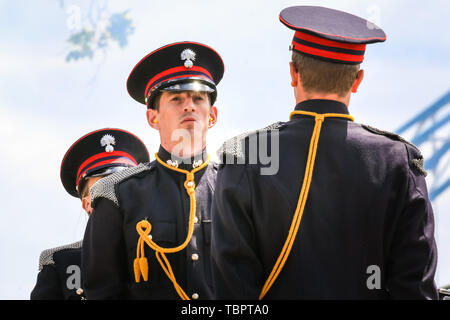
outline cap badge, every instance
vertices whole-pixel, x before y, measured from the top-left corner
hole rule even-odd
[[[113,144],[114,146],[116,142],[114,137],[111,135],[107,134],[103,136],[100,141],[102,147],[105,147],[105,152],[109,152],[108,153],[115,151],[114,150]]]
[[[196,54],[193,50],[189,49],[186,49],[182,51],[181,56],[181,60],[185,60],[184,65],[187,68],[191,68],[193,65],[193,61],[195,61],[195,58]]]

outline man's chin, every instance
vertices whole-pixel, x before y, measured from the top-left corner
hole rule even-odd
[[[203,127],[198,121],[184,121],[186,122],[182,122],[179,128],[191,131],[196,131],[201,132]]]
[[[195,123],[191,122],[186,122],[182,124],[181,128],[187,130],[192,131],[197,128],[196,127]]]

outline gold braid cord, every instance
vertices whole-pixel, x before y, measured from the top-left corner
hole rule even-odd
[[[327,114],[318,114],[313,112],[299,111],[293,111],[290,116],[291,117],[296,114],[311,116],[315,118],[315,124],[310,143],[308,156],[303,183],[297,205],[287,238],[279,256],[260,293],[259,300],[263,299],[274,283],[281,271],[289,255],[296,237],[300,224],[307,199],[311,183],[318,144],[322,124],[327,117],[331,117],[346,118],[354,121],[353,117],[349,115],[329,113]]]
[[[150,248],[154,250],[157,259],[167,276],[172,282],[176,291],[182,300],[190,300],[188,296],[177,282],[170,263],[165,254],[166,253],[172,253],[181,251],[187,246],[190,241],[193,234],[194,226],[194,221],[196,210],[195,183],[194,178],[194,174],[207,166],[210,160],[209,154],[207,160],[201,165],[191,171],[189,171],[170,166],[162,161],[156,153],[156,158],[159,163],[171,170],[186,174],[186,178],[184,186],[190,199],[190,210],[187,236],[184,242],[179,246],[171,248],[165,248],[161,247],[154,242],[150,234],[152,227],[151,223],[145,219],[137,223],[136,228],[139,235],[136,257],[134,261],[134,267],[135,281],[140,282],[141,275],[144,281],[148,281],[148,262],[144,252],[144,244],[146,243]]]

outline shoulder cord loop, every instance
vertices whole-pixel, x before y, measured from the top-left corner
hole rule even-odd
[[[313,171],[322,124],[327,117],[331,117],[346,118],[354,121],[353,117],[349,115],[332,113],[322,114],[318,114],[313,112],[299,111],[293,111],[290,115],[290,119],[297,114],[311,116],[315,118],[315,124],[310,143],[304,178],[300,194],[297,205],[287,238],[279,256],[260,293],[259,299],[262,300],[269,290],[279,275],[289,255],[296,237],[299,228],[311,183]]]
[[[176,291],[182,300],[190,300],[188,296],[177,282],[169,261],[165,255],[165,253],[172,253],[181,251],[186,247],[192,238],[194,227],[194,221],[196,209],[195,184],[194,179],[194,174],[207,166],[210,160],[210,155],[203,164],[191,171],[185,170],[170,166],[162,161],[156,153],[156,158],[159,163],[171,170],[186,174],[186,179],[184,186],[190,199],[190,210],[188,232],[185,241],[179,246],[171,248],[165,248],[161,247],[154,242],[150,234],[152,227],[151,223],[144,219],[137,223],[136,228],[139,235],[136,257],[134,261],[134,267],[135,281],[140,282],[141,275],[144,281],[148,281],[148,262],[144,252],[144,243],[154,250],[157,259],[167,276],[172,282]]]

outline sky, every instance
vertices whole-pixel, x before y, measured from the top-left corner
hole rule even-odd
[[[450,4],[446,1],[371,0],[309,1],[228,1],[206,0],[178,1],[98,1],[92,6],[89,1],[42,0],[38,2],[23,0],[12,1],[0,0],[0,181],[1,209],[0,238],[0,299],[27,299],[36,281],[39,255],[42,250],[78,241],[82,238],[87,219],[79,200],[68,195],[61,184],[59,173],[62,158],[71,144],[87,132],[106,127],[120,128],[133,132],[145,142],[153,159],[159,145],[159,134],[147,124],[144,106],[135,102],[126,92],[126,80],[134,65],[148,53],[166,44],[181,41],[194,41],[207,44],[220,53],[225,65],[225,74],[218,88],[218,124],[208,133],[208,149],[212,157],[224,140],[242,132],[263,127],[273,122],[286,120],[295,103],[289,77],[288,63],[290,58],[289,45],[294,33],[279,22],[278,15],[283,8],[294,5],[319,5],[346,11],[371,20],[384,29],[387,35],[387,42],[368,46],[362,67],[365,71],[364,81],[356,95],[352,96],[349,108],[356,121],[386,130],[394,131],[449,90],[450,57]],[[95,51],[92,59],[65,60],[72,47],[68,40],[79,28],[95,24],[98,32],[111,15],[126,11],[134,29],[124,47],[112,42],[106,50]],[[436,239],[439,253],[436,280],[438,285],[450,284],[450,189],[433,201],[436,223]],[[425,158],[432,147],[423,145]],[[426,180],[430,185],[436,177],[429,175]],[[441,134],[448,139],[448,131],[442,130]],[[444,169],[438,176],[449,174]]]

